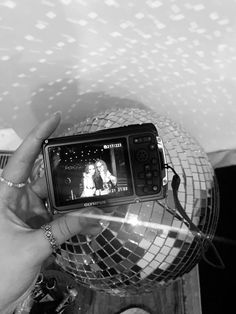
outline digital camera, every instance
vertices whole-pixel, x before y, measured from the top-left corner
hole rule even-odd
[[[155,126],[151,123],[144,123],[115,128],[107,129],[91,133],[49,139],[45,140],[42,147],[49,198],[49,204],[51,211],[55,214],[79,209],[90,206],[104,207],[163,199],[165,197],[167,189],[167,171],[165,166],[166,162],[164,146]]]

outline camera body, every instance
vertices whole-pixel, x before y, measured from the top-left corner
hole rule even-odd
[[[167,172],[164,146],[155,126],[151,123],[144,123],[109,129],[105,129],[97,132],[48,139],[43,142],[42,149],[48,190],[50,211],[55,214],[76,210],[89,206],[106,207],[162,199],[166,196],[167,186]]]

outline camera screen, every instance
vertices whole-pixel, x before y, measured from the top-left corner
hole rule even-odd
[[[128,154],[127,149],[127,143],[125,138],[114,139],[91,142],[74,143],[51,146],[48,148],[51,170],[52,182],[56,206],[61,206],[69,204],[86,202],[86,198],[92,201],[94,199],[104,199],[132,195],[133,192]]]

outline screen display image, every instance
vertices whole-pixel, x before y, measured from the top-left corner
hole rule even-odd
[[[128,196],[133,194],[129,161],[127,149],[126,138],[119,138],[121,139],[103,140],[94,142],[76,143],[54,146],[48,148],[51,170],[53,187],[56,207],[80,202],[85,202],[87,197],[89,200],[98,199],[104,199],[117,197]]]

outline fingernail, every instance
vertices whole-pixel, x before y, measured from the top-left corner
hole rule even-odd
[[[57,119],[55,120],[59,119],[57,120],[61,119],[62,113],[61,111],[57,111],[48,116],[47,120],[52,120]]]
[[[48,120],[51,120],[60,121],[62,116],[62,112],[61,111],[57,111],[55,112],[49,116]]]
[[[62,111],[56,111],[57,112],[53,113],[53,116],[55,116],[58,117],[56,116],[61,117],[62,115]]]
[[[39,124],[38,128],[37,128],[35,136],[37,140],[38,139],[41,140],[46,138],[49,137],[59,124],[61,119],[61,112],[59,111],[57,111],[46,119],[46,120]]]

